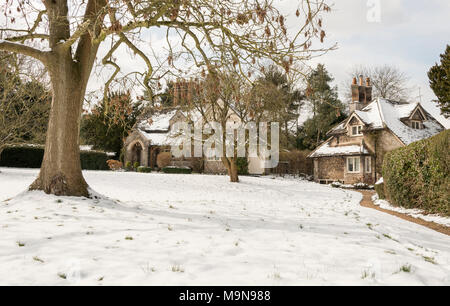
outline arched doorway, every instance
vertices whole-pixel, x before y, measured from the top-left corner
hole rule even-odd
[[[142,146],[140,142],[138,142],[134,144],[132,148],[132,157],[131,159],[133,164],[137,162],[141,165],[141,161],[142,151],[143,150]]]

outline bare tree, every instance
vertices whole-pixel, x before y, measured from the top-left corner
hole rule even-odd
[[[48,70],[51,81],[53,98],[43,163],[38,177],[30,189],[58,195],[89,196],[88,186],[82,175],[79,154],[79,129],[82,106],[87,86],[101,43],[109,43],[108,52],[101,62],[114,68],[114,72],[106,84],[107,88],[121,70],[113,55],[122,44],[145,61],[148,70],[142,76],[144,85],[151,91],[150,84],[161,78],[154,73],[153,61],[135,41],[148,39],[148,28],[166,32],[168,53],[163,55],[169,66],[175,69],[181,56],[188,56],[197,68],[204,67],[209,71],[221,66],[224,61],[234,61],[243,75],[260,66],[261,62],[268,59],[288,70],[292,62],[308,60],[312,55],[327,51],[326,49],[312,49],[312,43],[316,38],[322,41],[326,35],[322,27],[322,13],[331,9],[324,1],[298,0],[297,11],[299,30],[294,33],[287,33],[286,17],[279,12],[272,0],[245,0],[241,1],[227,0],[198,0],[194,1],[174,0],[50,0],[34,1],[8,0],[0,6],[2,13],[0,29],[0,50],[23,54],[41,61]],[[169,38],[173,34],[180,36],[175,46]],[[43,40],[34,47],[30,42]]]
[[[0,156],[4,149],[8,146],[20,144],[27,142],[40,143],[45,139],[45,133],[50,105],[50,94],[42,83],[42,73],[35,69],[36,63],[21,56],[5,52],[0,52]]]
[[[373,88],[373,98],[383,98],[395,101],[404,102],[408,101],[410,98],[410,93],[411,89],[408,86],[409,77],[397,68],[393,66],[385,65],[376,67],[364,66],[357,66],[353,67],[345,84],[342,84],[343,88],[347,89],[351,84],[354,77],[358,79],[360,75],[370,78]],[[351,99],[351,93],[348,89],[345,93],[346,98]]]

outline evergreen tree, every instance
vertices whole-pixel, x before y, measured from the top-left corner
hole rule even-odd
[[[441,63],[434,66],[429,70],[428,75],[430,82],[430,86],[439,100],[435,101],[438,103],[441,109],[441,113],[446,117],[450,117],[450,45],[447,45],[445,53],[440,55]]]
[[[338,99],[338,92],[337,87],[331,87],[330,83],[334,80],[323,64],[319,64],[316,69],[310,73],[307,79],[308,86],[306,92],[307,100],[313,113],[312,118],[306,121],[303,126],[299,131],[299,135],[297,139],[297,147],[300,149],[307,149],[311,150],[318,146],[322,141],[326,139],[326,133],[337,123],[347,118],[344,112],[345,108],[342,102]]]
[[[123,141],[129,134],[142,110],[141,103],[134,103],[129,93],[114,92],[104,99],[93,109],[91,114],[87,114],[83,116],[81,127],[81,136],[84,143],[89,145],[93,145],[94,149],[102,150],[110,152],[115,152],[117,157],[121,156],[123,145]]]

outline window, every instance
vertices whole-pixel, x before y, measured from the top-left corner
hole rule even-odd
[[[412,121],[411,123],[411,127],[414,129],[422,129],[422,123],[419,121]]]
[[[358,136],[362,135],[362,126],[360,125],[358,126],[354,126],[350,127],[352,128],[352,136]]]
[[[348,157],[347,160],[347,171],[350,173],[359,173],[360,171],[360,157]]]
[[[215,149],[210,149],[207,151],[206,158],[207,156],[207,161],[220,161],[221,159],[222,158],[218,157],[217,156]]]
[[[371,173],[371,157],[366,157],[365,160],[365,172],[367,173]]]

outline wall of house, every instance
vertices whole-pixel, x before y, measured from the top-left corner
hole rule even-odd
[[[402,142],[388,130],[381,130],[379,131],[375,131],[365,134],[364,139],[366,145],[371,152],[375,152],[376,156],[376,160],[373,161],[372,168],[376,170],[376,178],[373,179],[379,179],[382,175],[381,173],[384,156],[389,152],[396,149],[405,146]]]

